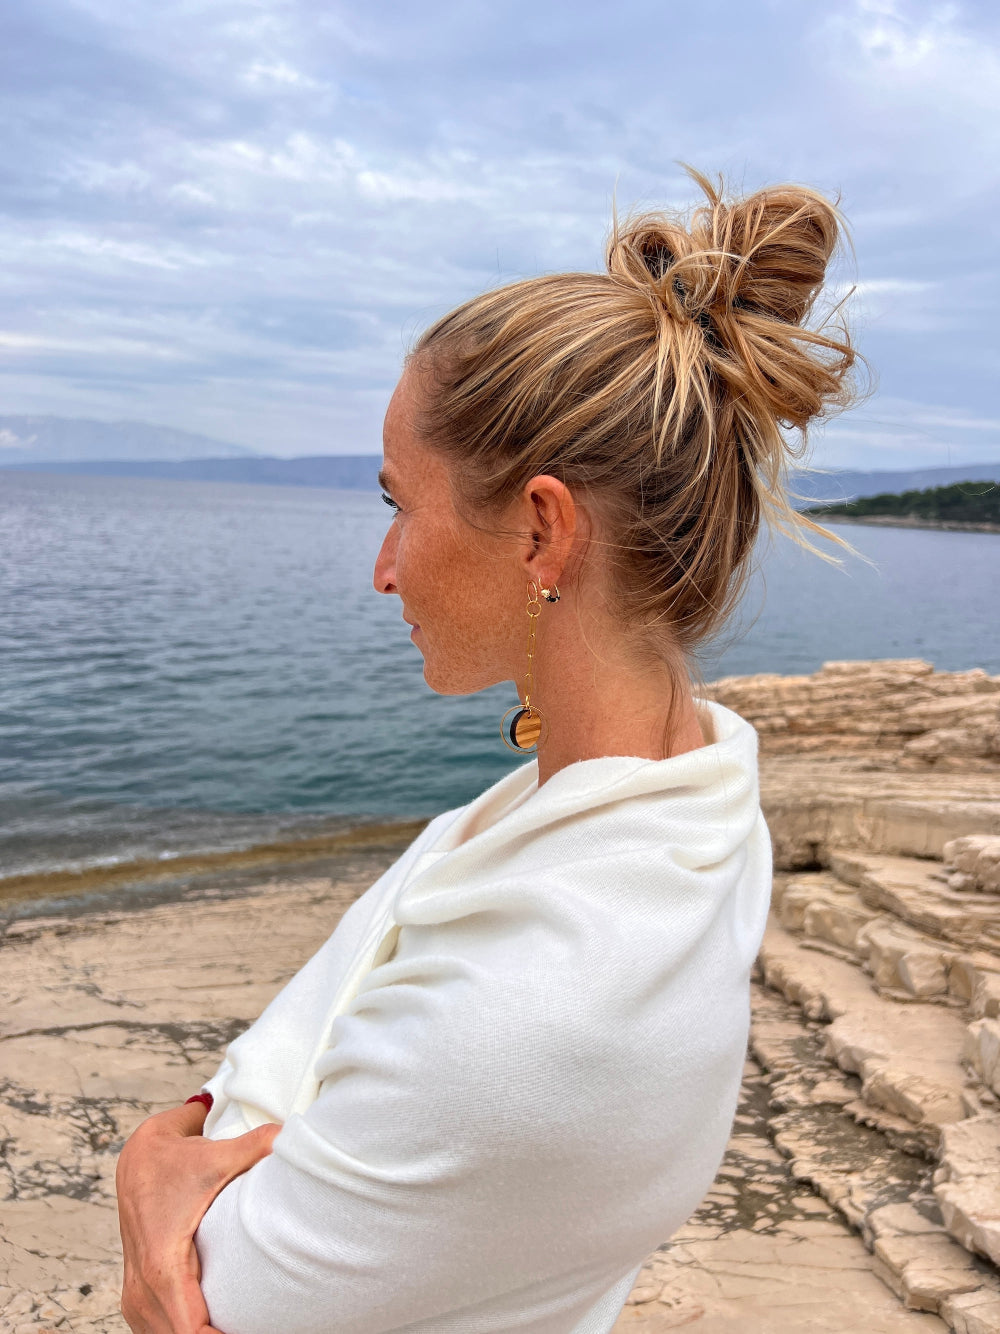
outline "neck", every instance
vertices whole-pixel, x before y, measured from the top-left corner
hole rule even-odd
[[[614,755],[660,760],[689,751],[705,745],[687,675],[671,671],[664,663],[653,667],[639,663],[615,634],[596,635],[589,626],[586,634],[568,607],[568,615],[540,617],[535,660],[535,687],[530,700],[543,716],[544,730],[538,749],[539,786],[566,765],[582,760]]]

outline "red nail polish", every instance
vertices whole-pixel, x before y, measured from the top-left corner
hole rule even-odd
[[[202,1091],[186,1099],[185,1105],[192,1103],[199,1102],[203,1104],[209,1112],[212,1108],[214,1099],[210,1092]]]

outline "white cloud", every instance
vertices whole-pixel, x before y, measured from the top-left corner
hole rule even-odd
[[[361,194],[380,202],[447,202],[461,200],[488,200],[489,192],[484,188],[443,173],[420,175],[368,170],[361,170],[356,175],[356,183]]]
[[[936,155],[946,144],[941,128],[962,126],[980,142],[996,142],[998,131],[993,114],[1000,110],[1000,57],[995,38],[971,28],[967,8],[954,4],[901,3],[894,0],[857,0],[832,14],[823,25],[823,32],[831,41],[830,58],[841,65],[841,77],[856,84],[863,102],[908,122],[910,132],[920,140],[927,126],[938,130],[924,139],[923,148]]]
[[[35,436],[24,438],[20,437],[9,429],[3,427],[0,431],[0,449],[8,448],[19,449],[25,449],[29,448],[36,438]]]
[[[49,236],[44,243],[48,249],[76,252],[90,261],[100,261],[174,271],[187,267],[199,267],[207,262],[205,258],[188,249],[184,249],[174,243],[162,249],[152,244],[121,240],[92,232],[77,231],[73,232],[58,232]]]
[[[962,463],[993,462],[1000,460],[1000,417],[976,415],[963,408],[887,396],[862,405],[852,413],[828,424],[814,435],[816,456],[826,466],[885,468],[916,466],[949,466]]]
[[[924,23],[914,23],[896,0],[857,0],[853,29],[860,48],[873,59],[905,71],[927,64],[949,40],[954,11],[952,5],[933,8]]]
[[[10,333],[0,330],[0,348],[11,353],[58,354],[71,353],[84,364],[95,363],[104,358],[130,358],[174,362],[185,361],[185,354],[182,348],[164,346],[141,340],[118,339],[106,336],[97,339],[41,337]]]
[[[134,161],[113,163],[85,158],[73,161],[67,165],[66,175],[69,180],[80,185],[84,190],[115,195],[124,196],[148,190],[153,183],[153,176],[147,168]]]
[[[251,85],[273,88],[277,86],[307,90],[312,90],[319,86],[318,81],[313,79],[283,60],[270,61],[257,59],[245,72],[243,77]]]
[[[170,186],[168,193],[174,199],[184,203],[192,203],[198,205],[213,206],[218,203],[217,197],[203,185],[188,181],[182,181]]]
[[[328,185],[341,186],[357,169],[357,155],[351,145],[341,139],[325,142],[311,133],[296,131],[274,146],[247,139],[236,139],[194,146],[191,155],[208,173],[224,172],[231,178],[241,178],[252,183],[258,178],[272,182],[278,180],[306,184],[313,189]]]

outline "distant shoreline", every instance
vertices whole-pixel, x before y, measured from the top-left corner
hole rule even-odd
[[[908,516],[884,515],[849,516],[837,514],[828,514],[814,513],[809,516],[823,524],[840,524],[938,530],[947,531],[1000,533],[1000,524],[984,522],[970,522],[923,519]]]

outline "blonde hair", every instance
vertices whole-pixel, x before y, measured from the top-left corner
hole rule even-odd
[[[534,474],[553,474],[595,507],[610,554],[616,603],[628,624],[649,632],[655,651],[688,654],[720,626],[742,593],[762,518],[810,547],[807,534],[833,536],[791,506],[785,487],[789,464],[804,453],[806,424],[850,400],[849,374],[858,359],[840,317],[820,328],[806,327],[843,228],[838,210],[824,195],[803,186],[780,185],[727,202],[720,186],[692,170],[707,199],[690,217],[652,212],[616,222],[607,243],[605,274],[571,273],[536,277],[472,298],[425,331],[412,353],[423,391],[418,430],[451,460],[464,501],[480,512],[500,515]]]

